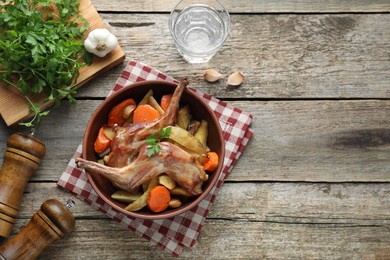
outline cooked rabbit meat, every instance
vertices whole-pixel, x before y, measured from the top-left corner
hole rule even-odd
[[[160,142],[160,152],[154,156],[148,157],[146,144],[141,147],[138,157],[128,165],[120,168],[106,166],[99,163],[78,158],[76,160],[78,167],[84,168],[94,174],[101,174],[115,184],[129,191],[136,189],[143,183],[163,173],[168,175],[182,187],[186,189],[190,194],[195,196],[202,193],[202,183],[207,180],[208,176],[205,172],[203,167],[196,158],[174,144],[167,142]]]
[[[138,150],[145,142],[145,138],[153,134],[157,134],[159,130],[167,126],[175,125],[179,106],[179,102],[183,92],[188,83],[187,78],[182,78],[175,90],[172,98],[166,112],[158,119],[149,123],[138,123],[116,128],[116,134],[111,143],[111,151],[105,161],[108,166],[115,167],[122,167],[129,164],[134,156],[133,152]]]

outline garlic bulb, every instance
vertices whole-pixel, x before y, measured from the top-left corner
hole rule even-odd
[[[217,71],[213,69],[206,69],[204,72],[204,79],[208,82],[215,82],[222,78],[223,76],[222,74]]]
[[[244,79],[244,76],[242,72],[238,71],[233,73],[228,77],[227,82],[227,84],[231,86],[237,86],[241,85]]]
[[[95,29],[89,33],[88,36],[84,42],[84,46],[87,51],[94,54],[99,57],[103,57],[107,55],[109,53],[116,48],[117,44],[118,44],[117,39],[111,32],[106,29]]]

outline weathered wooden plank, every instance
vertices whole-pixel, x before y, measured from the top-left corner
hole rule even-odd
[[[197,244],[191,249],[185,248],[179,258],[186,259],[230,259],[234,258],[245,259],[354,259],[386,259],[390,252],[389,227],[377,226],[370,227],[364,226],[335,226],[330,224],[320,225],[292,225],[281,223],[244,222],[240,221],[218,220],[206,220],[204,231],[200,236]],[[38,259],[151,259],[173,259],[169,254],[128,232],[112,224],[108,224],[102,220],[84,220],[77,223],[76,229],[73,233],[52,245]]]
[[[255,175],[254,180],[303,181],[333,181],[340,182],[389,181],[390,161],[389,117],[390,113],[390,101],[370,100],[372,101],[312,101],[248,103],[232,103],[251,112],[254,116],[253,126],[255,134],[243,156],[235,167],[231,178],[235,179],[248,180]],[[241,178],[241,173],[245,173],[245,177]]]
[[[367,1],[367,0],[350,1],[346,0],[339,1],[335,0],[327,1],[316,0],[312,1],[298,0],[288,0],[290,1],[280,0],[267,1],[251,0],[240,1],[230,0],[224,0],[222,2],[230,13],[329,13],[352,12],[388,12],[390,9],[390,5],[388,1],[384,0]],[[142,0],[132,1],[120,0],[113,2],[101,0],[93,0],[93,3],[99,11],[118,11],[118,9],[123,12],[170,12],[178,1],[179,0],[160,0],[156,1],[152,0]]]
[[[229,177],[231,181],[308,181],[333,182],[389,182],[390,162],[389,158],[390,150],[389,128],[390,100],[325,101],[276,101],[228,102],[252,114],[254,118],[252,125],[255,133],[243,155]],[[33,181],[52,181],[58,179],[83,137],[85,128],[90,116],[101,101],[97,100],[83,100],[74,105],[63,102],[61,107],[53,110],[43,124],[38,134],[47,146],[47,153],[38,172],[31,177]],[[0,139],[5,140],[7,131],[3,126],[0,132]],[[5,141],[1,141],[0,148],[5,149]]]
[[[310,183],[270,183],[256,182],[238,183],[226,181],[221,189],[208,217],[212,219],[227,219],[240,221],[275,222],[295,224],[326,224],[358,226],[369,226],[390,225],[390,220],[388,213],[390,206],[390,202],[388,198],[390,194],[390,183],[374,183],[370,184],[362,183],[356,184],[350,183],[346,184]],[[69,198],[74,200],[77,204],[71,209],[77,220],[86,219],[109,219],[104,215],[65,190],[57,186],[55,182],[39,183],[30,182],[27,186],[23,197],[18,218],[20,221],[30,218],[35,211],[39,209],[42,203],[48,199],[54,198],[65,203]]]
[[[387,213],[389,209],[389,184],[313,184],[291,183],[225,183],[202,230],[197,243],[193,249],[185,249],[180,257],[187,259],[196,257],[202,259],[235,257],[240,258],[267,258],[286,259],[319,258],[343,259],[347,258],[368,259],[382,259],[390,253],[390,231],[389,227],[390,221]],[[154,247],[145,240],[138,237],[84,204],[76,200],[77,204],[73,211],[76,217],[76,226],[74,231],[47,249],[40,259],[69,259],[92,258],[103,259],[154,258],[170,257],[167,253]],[[53,197],[65,201],[67,194],[56,188],[54,183],[30,183],[23,198],[20,218],[18,218],[14,230],[14,234],[20,230],[45,199]]]
[[[186,63],[178,53],[170,36],[167,24],[168,14],[102,14],[103,18],[111,24],[112,28],[125,52],[127,60],[134,59],[143,62],[176,78],[187,76],[192,83],[202,90],[220,98],[250,98],[281,99],[300,98],[390,98],[390,92],[388,85],[390,78],[390,34],[385,33],[390,26],[390,14],[377,14],[353,15],[349,14],[329,15],[234,15],[231,35],[221,50],[208,64],[194,65]],[[122,71],[123,65],[92,81],[84,88],[80,90],[80,96],[105,96]],[[225,79],[215,84],[209,84],[203,80],[203,71],[207,68],[215,68],[225,75]],[[226,86],[226,76],[238,70],[245,74],[244,84],[237,88]],[[105,87],[96,87],[97,83]]]

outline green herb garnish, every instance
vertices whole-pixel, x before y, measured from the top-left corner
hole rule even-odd
[[[169,138],[171,133],[172,128],[170,127],[166,127],[168,128],[160,129],[158,135],[158,136],[155,134],[153,134],[146,138],[147,146],[147,156],[150,157],[160,152],[160,140],[162,139]]]
[[[75,0],[1,0],[0,13],[0,80],[4,80],[9,84],[15,86],[30,103],[31,111],[35,113],[35,117],[30,122],[21,124],[30,127],[39,125],[42,117],[48,114],[48,112],[42,112],[39,105],[32,102],[28,95],[36,93],[44,93],[47,98],[44,102],[54,100],[57,106],[64,97],[74,103],[76,91],[74,85],[79,74],[79,69],[85,65],[84,58],[86,54],[83,45],[83,34],[88,28],[88,22],[79,15],[79,2]]]

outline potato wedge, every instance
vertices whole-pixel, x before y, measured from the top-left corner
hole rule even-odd
[[[202,120],[197,131],[194,136],[202,145],[206,150],[207,147],[208,129],[208,123],[206,120]]]
[[[168,189],[170,190],[176,187],[176,185],[175,181],[171,179],[168,175],[160,175],[159,178],[159,184],[163,185],[164,186]]]
[[[103,132],[106,137],[110,140],[111,140],[115,137],[116,131],[115,133],[114,127],[109,126],[107,125],[103,125]]]
[[[147,204],[147,199],[149,195],[151,189],[152,189],[158,185],[159,184],[158,179],[158,177],[154,177],[150,182],[148,186],[148,189],[135,201],[128,205],[125,209],[125,210],[132,211],[136,211],[140,210],[146,206]]]
[[[143,194],[139,193],[136,194],[121,190],[119,190],[115,192],[111,195],[111,198],[119,201],[127,203],[131,203],[135,201],[141,197],[142,195]]]
[[[181,200],[177,198],[171,198],[171,199],[168,205],[171,208],[177,208],[181,206],[182,204]]]
[[[178,114],[177,125],[183,129],[185,129],[186,130],[192,118],[192,116],[190,112],[189,106],[188,105],[179,109]]]
[[[136,105],[130,105],[126,107],[125,107],[123,111],[123,117],[125,120],[125,122],[130,122],[128,121],[132,120],[132,116],[134,111],[136,107]]]
[[[191,194],[187,192],[184,188],[178,186],[178,187],[173,188],[175,189],[170,190],[170,193],[173,195],[185,197],[191,197]]]
[[[192,120],[189,124],[187,128],[187,131],[191,133],[192,135],[196,135],[195,134],[198,130],[200,125],[200,121],[196,120]]]
[[[104,164],[103,165],[105,164],[103,159],[99,159],[97,162],[100,164]]]
[[[164,113],[164,111],[156,100],[153,96],[149,96],[148,100],[148,104],[157,110],[160,114],[161,115],[165,114]]]
[[[149,97],[152,96],[153,96],[153,91],[150,89],[143,98],[138,104],[137,106],[141,105],[148,104]]]
[[[200,143],[198,139],[197,139],[187,131],[179,127],[173,126],[168,126],[171,127],[171,132],[169,138],[171,140],[175,142],[184,147],[190,151],[194,152],[200,155],[206,153],[206,150],[204,146]]]

